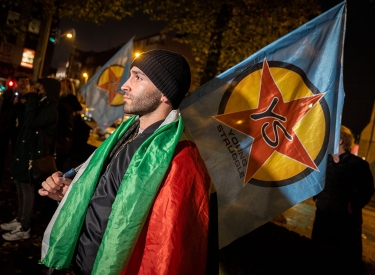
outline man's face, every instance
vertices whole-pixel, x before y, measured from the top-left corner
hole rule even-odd
[[[161,103],[162,93],[158,89],[146,75],[138,68],[134,66],[131,70],[131,74],[129,79],[122,85],[121,90],[123,91],[124,105],[124,114],[136,114],[140,116],[150,113],[154,111],[158,108]]]
[[[17,82],[17,84],[20,90],[25,90],[29,89],[29,79],[27,78],[20,78]]]

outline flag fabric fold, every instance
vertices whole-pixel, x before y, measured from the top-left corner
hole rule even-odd
[[[219,213],[219,243],[221,248],[272,219],[294,205],[322,191],[325,177],[327,155],[336,151],[338,147],[340,124],[344,98],[343,81],[343,50],[346,21],[346,2],[343,2],[262,49],[235,66],[199,88],[184,99],[180,107],[185,122],[194,139],[205,162],[217,190]]]
[[[132,61],[133,37],[109,60],[99,69],[81,89],[80,92],[83,96],[85,100],[86,107],[89,108],[93,118],[100,128],[103,131],[117,120],[123,118],[123,97],[121,91],[121,86],[129,77],[130,65]]]

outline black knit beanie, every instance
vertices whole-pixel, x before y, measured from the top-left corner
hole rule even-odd
[[[132,62],[131,67],[135,66],[139,68],[168,99],[172,105],[173,109],[177,109],[189,90],[191,82],[191,76],[189,64],[185,58],[180,54],[174,52],[163,50],[152,50],[143,53]]]

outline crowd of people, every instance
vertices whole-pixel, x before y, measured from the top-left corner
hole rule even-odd
[[[81,104],[78,100],[73,85],[67,91],[67,86],[73,82],[66,79],[59,81],[53,78],[45,78],[39,79],[31,85],[29,75],[19,72],[16,76],[16,87],[5,90],[2,96],[0,118],[1,139],[0,146],[0,182],[2,181],[4,169],[9,166],[4,163],[8,154],[11,154],[10,174],[18,194],[18,207],[17,216],[11,221],[0,225],[1,229],[7,232],[1,235],[5,240],[12,241],[29,238],[37,193],[37,187],[41,185],[42,179],[34,178],[31,169],[33,160],[49,155],[54,155],[56,159],[57,170],[66,171],[70,165],[75,165],[67,160],[65,153],[68,149],[67,144],[62,144],[66,138],[72,143],[70,150],[75,146],[77,152],[82,151],[76,148],[82,148],[87,141],[90,129],[88,125],[84,126],[76,120],[81,117],[79,111],[82,110]],[[53,212],[53,208],[57,207],[56,203],[52,203],[48,200],[44,200]],[[83,137],[74,141],[75,132]],[[86,134],[81,131],[85,130]]]

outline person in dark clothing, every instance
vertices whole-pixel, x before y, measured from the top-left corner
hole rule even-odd
[[[181,54],[162,50],[152,50],[142,54],[133,61],[130,72],[130,77],[122,86],[124,102],[124,114],[135,114],[123,122],[99,147],[80,169],[74,179],[62,178],[62,172],[57,172],[43,182],[39,194],[57,200],[62,200],[44,235],[43,242],[41,263],[49,267],[58,269],[69,268],[72,260],[76,274],[218,274],[218,253],[217,222],[216,211],[211,211],[217,206],[212,183],[208,172],[196,146],[184,128],[183,120],[178,108],[190,86],[191,78],[189,64]]]
[[[92,128],[82,119],[81,113],[76,113],[73,117],[73,154],[71,155],[70,162],[70,166],[69,168],[73,167],[77,167],[80,164],[85,161],[87,157],[87,153],[89,146],[87,143],[89,139],[90,135],[90,132]]]
[[[374,180],[368,162],[357,156],[350,153],[351,148],[354,140],[352,133],[347,127],[341,125],[339,150],[339,154],[329,155],[327,167],[325,185],[323,190],[313,198],[316,204],[316,212],[312,232],[311,239],[335,248],[347,254],[352,256],[354,260],[360,263],[362,259],[362,208],[368,204],[374,192]]]
[[[18,214],[16,218],[10,222],[1,224],[1,229],[11,231],[2,235],[5,240],[12,241],[30,238],[31,217],[33,212],[36,192],[35,186],[38,182],[31,181],[29,168],[30,160],[45,156],[53,153],[54,142],[58,117],[57,107],[59,98],[60,84],[57,80],[49,78],[38,79],[35,88],[25,95],[26,102],[25,119],[17,141],[15,151],[12,160],[11,171],[11,175],[16,185],[18,197]]]
[[[5,160],[8,152],[11,151],[11,156],[13,153],[15,148],[15,144],[24,119],[25,107],[23,96],[29,91],[30,87],[29,78],[27,74],[23,73],[18,73],[15,78],[16,78],[16,87],[14,88],[7,89],[4,93],[0,95],[0,139],[0,183],[2,180],[3,174],[3,170],[5,166]]]
[[[57,168],[61,171],[66,171],[73,167],[76,163],[74,161],[76,153],[77,155],[82,149],[82,142],[79,148],[75,144],[77,139],[82,138],[77,136],[76,132],[83,134],[82,139],[86,137],[85,143],[87,142],[88,136],[81,132],[85,129],[80,129],[83,125],[77,125],[77,119],[82,120],[79,112],[83,109],[77,98],[74,87],[68,78],[60,81],[61,85],[60,97],[58,109],[59,117],[57,130],[56,151],[57,155],[56,162]]]

